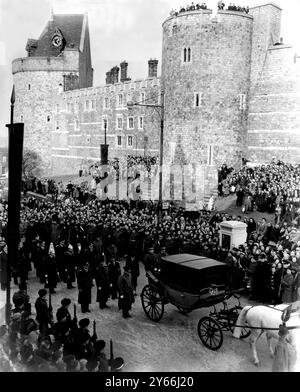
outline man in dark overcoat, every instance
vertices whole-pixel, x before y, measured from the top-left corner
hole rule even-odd
[[[108,266],[108,276],[109,280],[110,292],[111,297],[113,300],[117,298],[118,292],[118,284],[117,286],[119,276],[121,275],[121,271],[119,262],[117,262],[115,258],[112,258],[109,263]]]
[[[78,298],[78,302],[81,306],[82,313],[89,312],[90,312],[89,307],[90,302],[91,304],[91,289],[93,284],[92,281],[92,276],[89,267],[89,263],[85,263],[83,267],[78,270],[77,275],[77,283],[79,291]]]
[[[109,283],[108,272],[108,268],[104,260],[101,260],[101,261],[95,272],[95,280],[97,288],[97,295],[96,300],[99,304],[100,309],[103,309],[108,307],[106,303],[109,297]]]
[[[138,277],[140,274],[139,264],[139,260],[137,258],[136,253],[130,253],[126,258],[126,264],[130,270],[131,272],[132,281],[132,285],[134,292],[135,295],[136,293],[137,285],[137,281]]]
[[[118,302],[119,309],[121,309],[123,314],[123,318],[128,318],[132,317],[129,313],[134,302],[134,293],[132,285],[131,276],[130,270],[128,266],[125,265],[123,275],[121,275],[118,279],[119,303]]]

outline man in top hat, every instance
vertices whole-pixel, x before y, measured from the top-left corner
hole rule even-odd
[[[48,329],[51,324],[51,320],[50,313],[47,302],[46,298],[47,294],[47,290],[45,289],[40,289],[38,292],[39,297],[37,299],[35,303],[36,315],[36,321],[37,321],[39,325],[39,329],[41,336],[44,336],[48,334]]]
[[[125,265],[123,275],[121,275],[118,279],[119,302],[118,304],[120,310],[121,309],[123,314],[123,318],[128,318],[133,317],[129,314],[129,310],[131,310],[131,307],[134,302],[134,291],[133,291],[131,275],[129,266]]]

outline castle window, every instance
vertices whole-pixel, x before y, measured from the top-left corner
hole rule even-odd
[[[123,129],[123,120],[122,116],[118,117],[117,118],[117,129]]]
[[[242,111],[246,110],[246,94],[239,94],[239,109]]]
[[[122,136],[118,135],[117,136],[117,146],[120,147],[122,146]]]
[[[191,62],[191,49],[189,46],[188,48],[184,48],[183,51],[183,61],[184,63]]]
[[[87,100],[85,102],[85,111],[88,111],[90,108],[90,102],[91,101]]]
[[[95,110],[95,100],[90,101],[92,102],[92,110]]]
[[[202,93],[194,93],[194,107],[200,107],[202,104]]]
[[[74,128],[76,130],[80,129],[79,128],[79,120],[77,119],[75,119]]]
[[[209,145],[207,146],[208,148],[208,155],[207,164],[209,165],[213,165],[213,145]]]
[[[29,83],[28,85],[28,90],[30,90],[31,89],[31,85]]]
[[[127,138],[127,147],[133,147],[133,136],[132,135],[128,135]]]
[[[118,106],[122,106],[123,104],[123,94],[119,94],[118,97]]]
[[[145,102],[145,96],[146,96],[144,92],[142,94],[141,92],[140,100],[141,102],[140,103],[144,104]]]
[[[128,126],[127,124],[128,129],[134,129],[134,118],[132,117],[128,117]]]
[[[105,98],[104,103],[104,108],[107,109],[109,108],[109,98]]]
[[[142,120],[144,120],[143,116],[139,116],[138,125],[139,129],[143,129],[144,125],[144,121]]]
[[[91,139],[90,136],[87,136],[86,141],[88,143],[90,143]]]
[[[57,120],[56,124],[56,128],[58,131],[59,127],[59,122]]]
[[[172,34],[173,36],[177,34],[177,25],[175,25],[177,24],[173,25],[172,30]]]
[[[47,118],[47,122],[50,122],[50,116],[48,114]]]

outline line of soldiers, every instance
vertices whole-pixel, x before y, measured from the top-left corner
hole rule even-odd
[[[54,322],[51,294],[49,292],[49,303],[47,299],[48,293],[46,289],[40,289],[35,303],[36,315],[36,321],[31,316],[31,310],[27,307],[30,305],[28,296],[21,285],[19,292],[14,295],[13,299],[15,306],[11,313],[11,321],[8,327],[2,326],[0,330],[0,343],[10,360],[24,371],[60,371],[81,372],[94,371],[103,372],[120,370],[124,363],[123,358],[114,358],[112,340],[110,350],[110,359],[108,360],[103,350],[106,345],[105,341],[99,340],[96,331],[96,322],[93,323],[93,335],[89,330],[90,321],[87,317],[77,321],[76,307],[74,303],[74,315],[72,319],[69,309],[72,301],[68,298],[62,299],[61,306],[56,313],[56,322]]]

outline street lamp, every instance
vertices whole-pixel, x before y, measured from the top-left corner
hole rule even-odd
[[[161,95],[161,105],[140,103],[131,101],[127,102],[127,105],[128,109],[131,109],[135,106],[141,106],[151,108],[157,108],[161,109],[160,113],[160,154],[159,175],[159,221],[158,219],[159,223],[161,219],[162,199],[162,184],[163,152],[163,144],[164,122],[164,93],[162,90]]]

